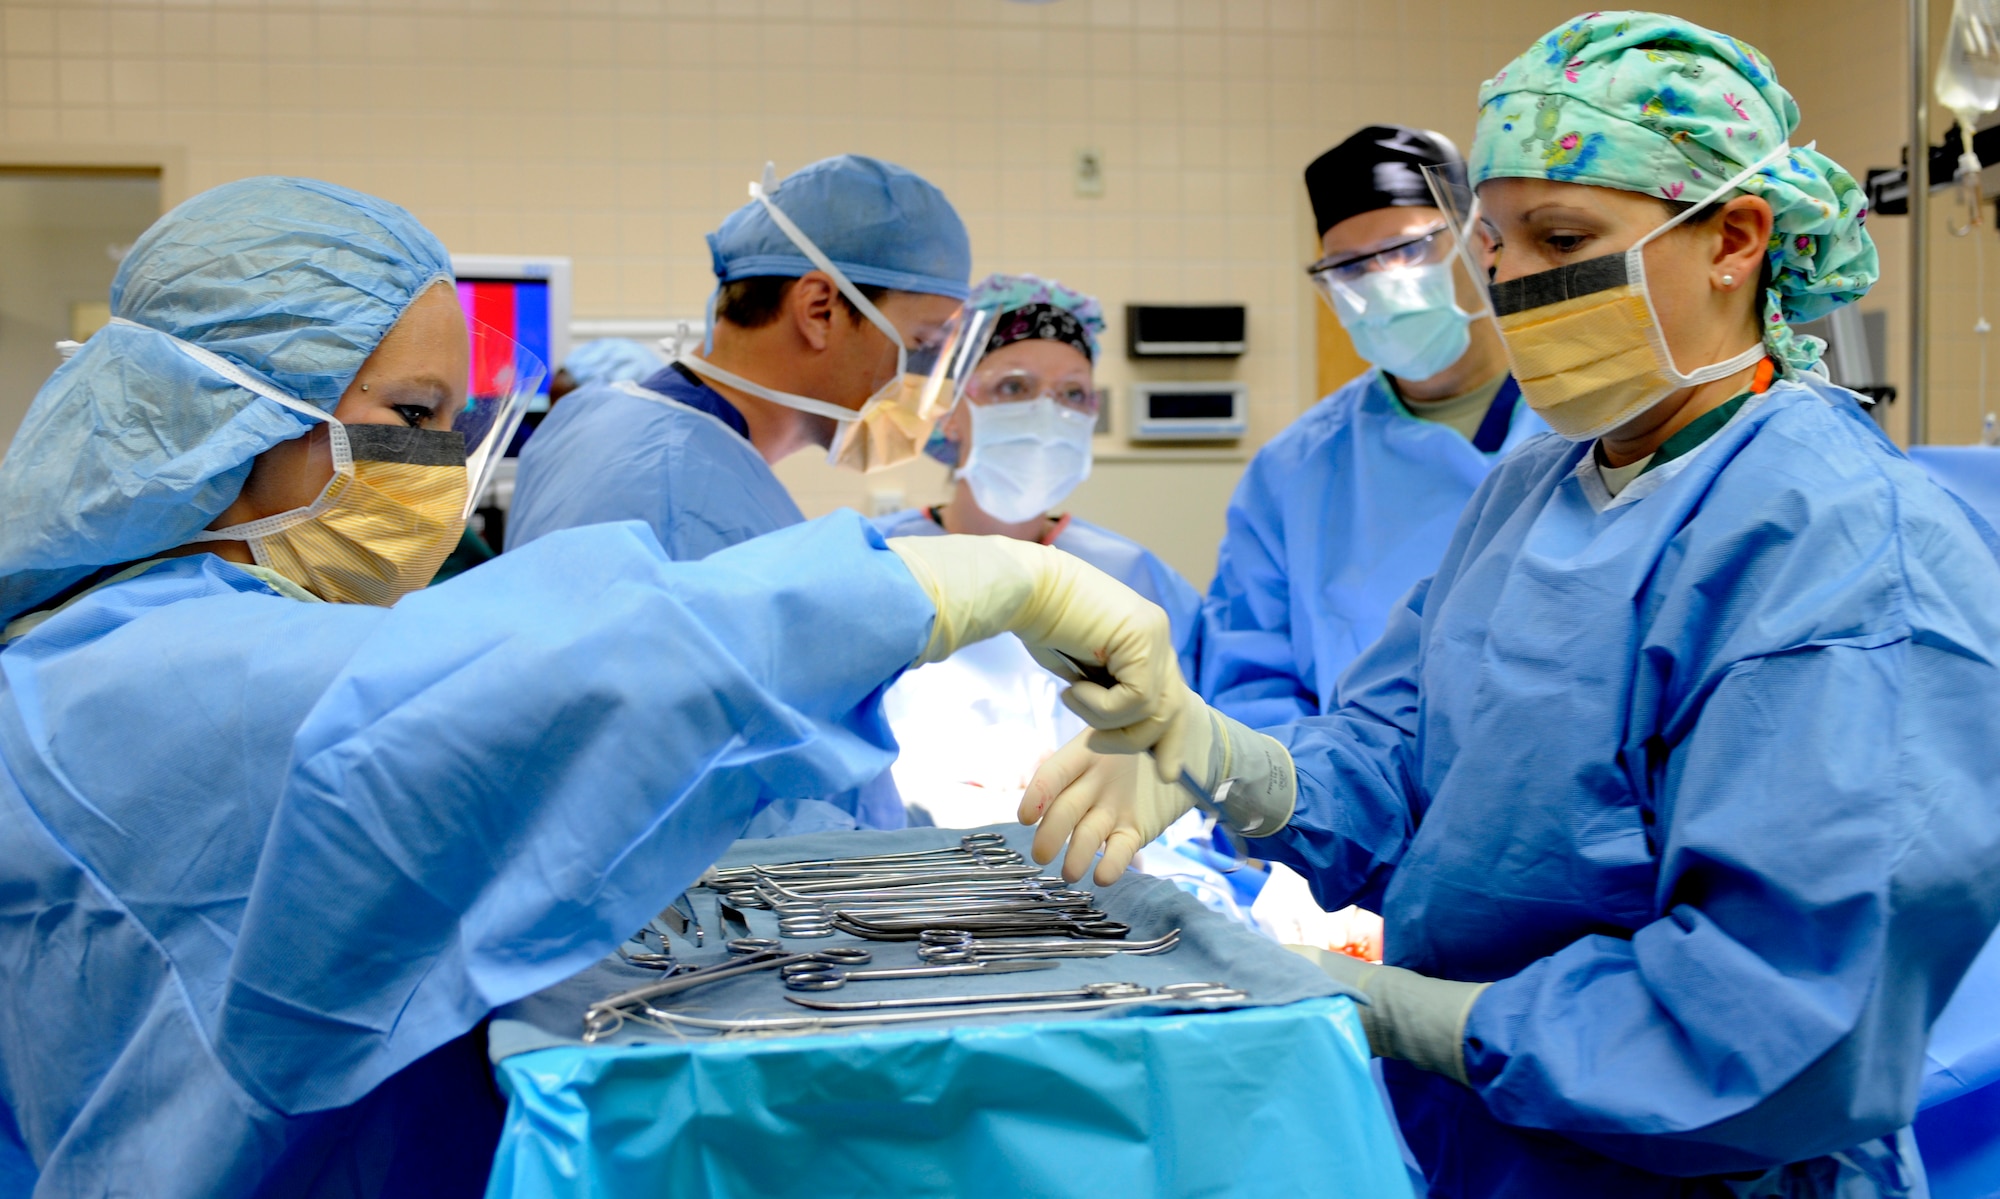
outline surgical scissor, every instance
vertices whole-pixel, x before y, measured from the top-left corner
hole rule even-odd
[[[726,945],[733,960],[712,966],[680,971],[657,983],[612,995],[585,1010],[583,1040],[588,1044],[617,1030],[631,1013],[624,1010],[636,1006],[652,1015],[651,1000],[738,975],[777,968],[790,963],[816,960],[841,967],[865,965],[873,959],[869,950],[861,947],[836,947],[811,953],[786,953],[770,939],[739,938]]]

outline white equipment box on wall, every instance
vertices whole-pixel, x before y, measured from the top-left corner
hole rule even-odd
[[[1130,437],[1136,441],[1236,440],[1247,431],[1247,393],[1244,384],[1231,382],[1136,382],[1131,384]]]

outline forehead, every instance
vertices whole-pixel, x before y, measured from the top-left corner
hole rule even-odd
[[[1660,209],[1659,201],[1640,193],[1592,185],[1537,178],[1495,178],[1482,183],[1478,189],[1481,210],[1488,219],[1498,223],[1547,218],[1559,219],[1565,214],[1594,216],[1609,220],[1621,220],[1636,215],[1657,219]]]
[[[1397,206],[1373,210],[1350,217],[1329,228],[1321,237],[1323,251],[1328,254],[1358,253],[1397,242],[1437,227],[1443,220],[1441,212],[1433,207]]]
[[[1011,344],[985,354],[977,370],[982,376],[1017,370],[1026,371],[1047,377],[1074,374],[1088,375],[1091,370],[1090,359],[1080,351],[1067,343],[1046,339],[1035,339]]]

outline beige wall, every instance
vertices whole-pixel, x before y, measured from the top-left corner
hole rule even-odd
[[[702,235],[735,206],[767,157],[785,171],[836,151],[872,152],[920,170],[948,191],[972,229],[976,270],[1038,270],[1100,294],[1114,320],[1104,374],[1121,399],[1138,369],[1124,359],[1119,315],[1126,301],[1241,300],[1251,308],[1250,353],[1234,365],[1148,367],[1146,378],[1225,373],[1250,385],[1253,449],[1315,398],[1313,299],[1298,268],[1313,248],[1300,168],[1359,124],[1388,118],[1468,137],[1477,82],[1578,6],[1576,0],[1072,0],[1037,6],[988,0],[342,0],[254,3],[0,0],[1,163],[11,146],[158,147],[186,164],[167,190],[180,194],[260,171],[315,174],[406,203],[457,251],[563,253],[575,257],[578,317],[678,316],[699,313],[711,282]],[[1805,132],[1855,171],[1895,161],[1901,142],[1901,5],[1884,0],[1700,0],[1677,9],[1765,47],[1808,114]],[[1242,454],[1204,459],[1126,453],[1107,457],[1074,502],[1078,511],[1148,542],[1198,583],[1205,582]],[[797,458],[781,471],[810,513],[899,491],[910,503],[937,498],[943,474],[924,463],[868,481]],[[1978,422],[1953,313],[1940,312],[1934,437],[1964,439]],[[1878,222],[1891,279],[1881,291],[1899,345],[1901,221]],[[1084,146],[1102,151],[1107,183],[1101,198],[1072,194],[1072,154]],[[1970,289],[1961,243],[1938,249],[1942,294]]]

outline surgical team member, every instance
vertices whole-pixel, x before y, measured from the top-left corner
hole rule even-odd
[[[1361,1016],[1432,1194],[1455,1196],[1919,1196],[1926,1193],[1911,1134],[1930,1027],[2000,917],[2000,612],[2000,569],[1988,529],[1900,454],[1849,394],[1812,371],[1822,347],[1789,327],[1857,299],[1878,274],[1855,180],[1815,150],[1788,144],[1799,113],[1765,56],[1741,41],[1666,15],[1606,11],[1559,26],[1482,86],[1470,170],[1495,272],[1490,298],[1527,400],[1554,428],[1498,464],[1463,516],[1434,578],[1416,588],[1343,679],[1337,710],[1258,735],[1216,714],[1214,740],[1189,766],[1210,787],[1235,777],[1224,803],[1258,854],[1299,868],[1329,908],[1355,897],[1385,913],[1388,966],[1330,962],[1374,1001]],[[1095,756],[1079,741],[1046,764],[1023,804],[1045,861],[1068,835],[1070,878],[1106,843],[1102,880],[1186,804],[1149,764]]]
[[[1070,555],[1003,538],[902,539],[892,552],[856,514],[836,514],[694,562],[672,562],[645,525],[627,521],[554,533],[448,583],[419,591],[459,533],[476,463],[510,430],[481,392],[468,399],[468,338],[444,247],[401,208],[326,183],[261,177],[206,191],[159,220],[122,261],[110,294],[114,320],[42,386],[0,468],[0,1028],[0,1190],[41,1196],[456,1195],[481,1189],[498,1122],[477,1028],[488,1011],[593,964],[697,877],[771,796],[850,787],[883,771],[894,750],[875,698],[903,668],[1010,629],[1038,650],[1106,662],[1119,686],[1076,685],[1073,706],[1135,743],[1172,733],[1158,706],[1178,673],[1161,612]]]
[[[616,520],[643,519],[675,560],[692,560],[805,519],[770,466],[806,446],[861,445],[869,430],[847,430],[871,403],[870,423],[898,416],[907,351],[936,342],[963,305],[970,276],[970,245],[960,218],[940,190],[902,167],[850,154],[813,163],[756,196],[707,237],[719,286],[713,304],[712,343],[702,354],[686,353],[642,383],[619,382],[581,388],[554,409],[522,451],[506,545],[512,551],[556,530]],[[760,815],[753,836],[797,834],[845,827],[902,828],[906,810],[887,773],[850,795],[791,797]]]
[[[991,317],[980,326],[985,345],[957,403],[937,427],[925,451],[955,469],[952,499],[933,508],[904,510],[874,521],[886,537],[995,534],[1054,547],[1083,559],[1165,609],[1185,671],[1192,672],[1189,650],[1198,622],[1199,595],[1178,573],[1138,543],[1067,513],[1051,513],[1089,474],[1099,401],[1092,374],[1104,322],[1096,299],[1037,276],[994,274],[973,287],[966,309]],[[1083,727],[1057,699],[1062,683],[1035,662],[1016,637],[1004,636],[966,647],[950,658],[904,675],[885,697],[884,708],[901,748],[893,770],[901,794],[916,798],[934,822],[950,827],[973,827],[1010,819],[1036,765]]]
[[[1340,671],[1380,634],[1392,608],[1411,585],[1435,571],[1462,509],[1500,456],[1547,427],[1520,399],[1492,322],[1470,316],[1481,309],[1476,284],[1454,276],[1450,233],[1425,184],[1421,168],[1460,162],[1458,149],[1440,133],[1380,124],[1362,129],[1309,164],[1304,175],[1325,255],[1307,271],[1371,369],[1323,399],[1257,453],[1234,494],[1205,609],[1200,690],[1221,711],[1256,727],[1329,711]]]
[[[643,342],[631,338],[605,337],[586,341],[572,350],[550,381],[549,393],[552,405],[580,387],[598,383],[640,382],[657,373],[663,364],[661,355]]]

